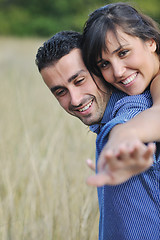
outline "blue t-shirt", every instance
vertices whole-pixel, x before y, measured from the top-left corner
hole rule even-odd
[[[119,185],[111,186],[106,185],[98,188],[98,195],[100,215],[99,224],[99,240],[156,240],[160,239],[160,143],[156,143],[156,153],[154,157],[154,164],[146,171],[129,179],[128,181]],[[152,106],[152,99],[149,91],[145,91],[142,95],[129,96],[119,91],[115,91],[112,95],[107,106],[106,110],[100,125],[96,124],[90,127],[91,130],[97,133],[96,146],[96,164],[100,153],[108,139],[108,135],[110,131],[116,124],[123,123],[132,118],[140,112]]]

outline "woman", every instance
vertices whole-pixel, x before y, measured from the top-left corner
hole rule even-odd
[[[160,50],[160,31],[156,23],[150,18],[138,12],[132,7],[124,3],[117,3],[113,4],[110,4],[98,9],[91,14],[85,26],[83,36],[84,43],[83,46],[83,56],[86,64],[90,71],[99,76],[103,75],[105,80],[114,86],[130,95],[140,94],[147,88],[155,76],[159,74],[159,70],[160,64],[159,60]],[[141,71],[138,71],[141,66],[142,69],[142,63],[144,72],[144,66],[146,67],[145,71],[148,71],[148,75],[144,73],[144,76],[140,76]],[[136,57],[137,54],[137,60],[140,57],[141,62],[136,63],[134,62],[129,62],[131,58]],[[152,53],[148,55],[148,50]],[[131,74],[132,78],[128,79]],[[133,77],[133,73],[137,73]],[[143,49],[146,47],[150,49]],[[141,52],[144,56],[140,55]]]
[[[113,135],[112,140],[106,144],[118,153],[117,148],[121,146],[121,142],[123,142],[123,133],[128,130],[128,134],[133,128],[134,134],[138,136],[141,141],[145,142],[156,141],[160,141],[160,131],[156,131],[159,129],[160,109],[160,61],[159,57],[160,53],[160,31],[156,22],[139,12],[130,5],[123,3],[116,3],[112,4],[109,4],[94,11],[86,22],[83,34],[83,56],[85,64],[90,71],[96,75],[102,77],[116,88],[130,95],[134,95],[141,94],[145,89],[150,88],[153,101],[153,106],[126,123],[121,128],[121,133],[120,131],[117,139],[117,134]],[[99,162],[99,170],[104,166],[104,162]]]
[[[160,140],[159,122],[160,116],[160,78],[159,80],[160,66],[159,58],[160,52],[160,32],[155,22],[148,17],[140,13],[135,9],[127,4],[123,3],[116,3],[107,5],[94,11],[90,16],[85,26],[83,36],[83,57],[86,65],[91,72],[98,76],[102,77],[116,88],[130,95],[135,95],[140,94],[150,87],[153,101],[153,106],[139,114],[131,120],[121,126],[121,130],[115,134],[111,132],[111,137],[106,146],[106,156],[108,149],[112,150],[112,153],[117,152],[112,158],[118,157],[117,146],[121,146],[121,142],[125,141],[124,131],[128,130],[128,135],[132,129],[134,133],[142,142],[156,141]],[[145,239],[159,239],[159,216],[160,211],[159,200],[159,185],[157,185],[157,179],[159,182],[160,168],[160,163],[156,162],[146,173],[136,176],[129,182],[116,186],[104,186],[98,190],[100,210],[99,239],[124,239],[128,240]],[[97,182],[97,186],[106,184],[104,176],[107,163],[107,159],[105,163],[105,158],[101,158],[97,168],[102,172],[102,180],[100,185],[100,178]],[[143,219],[148,219],[145,225]],[[153,208],[155,211],[148,211]],[[151,184],[149,189],[148,183]],[[140,185],[136,185],[138,181]],[[94,186],[96,181],[94,180]]]

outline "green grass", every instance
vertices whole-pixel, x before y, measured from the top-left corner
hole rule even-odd
[[[35,56],[37,49],[43,41],[42,39],[27,39],[5,38],[1,37],[0,40],[0,109],[1,114],[0,121],[0,239],[3,240],[72,240],[89,240],[97,239],[98,225],[98,207],[96,189],[87,186],[85,182],[86,177],[92,173],[87,167],[85,161],[88,157],[94,159],[95,147],[95,136],[89,132],[88,128],[75,118],[70,116],[62,110],[43,82],[34,63]]]

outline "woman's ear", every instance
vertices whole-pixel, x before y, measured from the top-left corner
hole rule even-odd
[[[156,52],[157,46],[157,45],[154,39],[149,39],[151,40],[147,40],[146,43],[146,44],[149,48],[151,52]]]

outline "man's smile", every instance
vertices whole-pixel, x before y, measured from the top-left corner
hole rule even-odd
[[[82,108],[77,111],[82,112],[83,112],[89,109],[93,102],[93,101],[92,99],[89,103]]]

